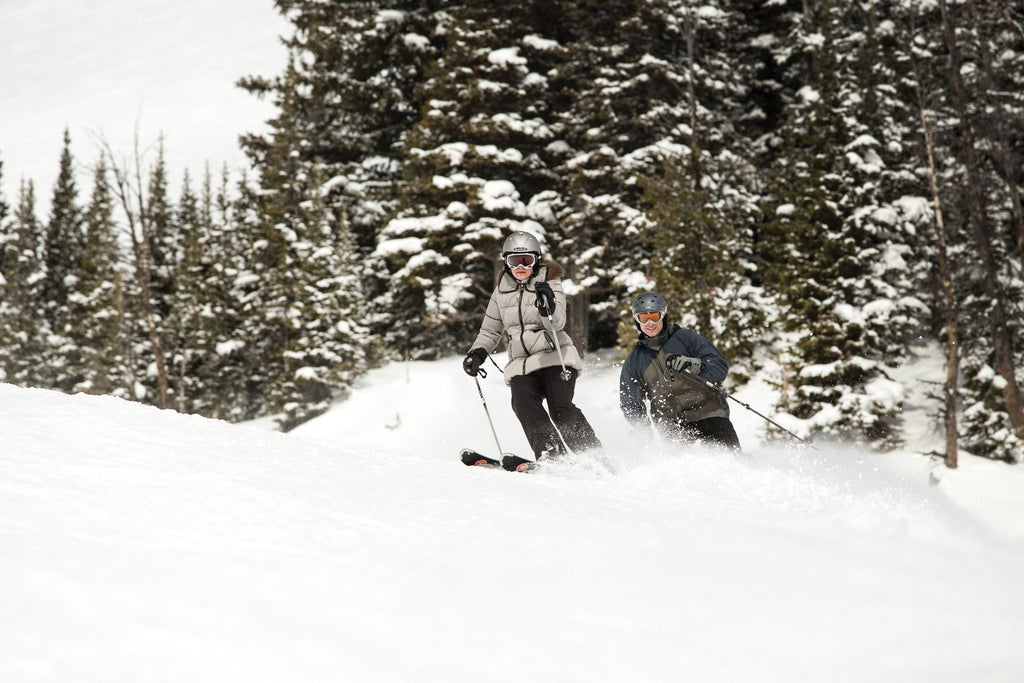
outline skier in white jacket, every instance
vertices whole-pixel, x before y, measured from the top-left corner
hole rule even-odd
[[[538,239],[528,232],[516,231],[504,241],[502,252],[503,270],[493,291],[479,333],[463,363],[465,373],[476,376],[487,357],[503,340],[507,345],[509,361],[504,370],[504,377],[512,392],[512,407],[522,426],[536,458],[551,458],[565,453],[559,433],[566,445],[575,452],[601,446],[587,418],[573,402],[576,379],[582,366],[580,355],[565,330],[565,298],[561,282],[562,268],[552,261],[540,263],[541,249]],[[552,337],[552,325],[557,332],[557,343]]]

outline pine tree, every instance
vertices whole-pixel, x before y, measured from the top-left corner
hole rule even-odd
[[[937,318],[933,323],[943,347],[945,359],[945,375],[940,412],[944,426],[945,444],[944,463],[951,468],[958,467],[961,354],[961,314],[957,291],[960,285],[954,276],[955,264],[952,254],[950,235],[945,217],[949,203],[944,193],[940,191],[942,159],[942,151],[938,133],[950,127],[950,113],[937,108],[944,85],[931,64],[933,48],[922,32],[923,22],[917,7],[910,5],[895,13],[893,39],[897,44],[914,46],[899,60],[904,63],[903,73],[894,81],[905,94],[904,99],[915,112],[921,129],[916,135],[921,141],[919,156],[924,161],[928,182],[928,197],[906,196],[904,202],[906,220],[920,227],[921,236],[913,250],[917,264],[934,263],[930,287],[924,287],[923,292],[931,289]]]
[[[149,302],[141,302],[144,309],[151,312],[153,330],[148,343],[150,348],[142,357],[155,367],[146,371],[146,385],[149,393],[158,397],[158,405],[165,408],[176,407],[175,385],[172,379],[180,343],[178,321],[175,317],[177,267],[181,257],[183,237],[175,220],[175,208],[169,197],[169,182],[162,136],[157,145],[156,158],[148,174],[146,192],[141,195],[139,224],[145,228],[141,237],[146,241],[145,249],[149,269],[148,276]]]
[[[902,295],[909,289],[900,266],[909,251],[889,198],[899,174],[889,172],[882,156],[889,147],[875,136],[894,133],[896,143],[902,129],[886,130],[882,122],[889,112],[859,93],[878,90],[887,83],[879,50],[876,22],[868,6],[823,1],[801,18],[797,34],[806,52],[793,58],[803,66],[803,82],[788,110],[790,118],[780,132],[782,143],[776,150],[761,246],[766,282],[784,305],[784,328],[789,336],[783,354],[795,392],[783,398],[783,407],[807,422],[810,429],[830,436],[862,440],[878,448],[890,448],[899,442],[900,389],[886,378],[885,363],[902,360],[902,339],[919,316],[920,304]]]
[[[80,323],[68,311],[69,296],[77,284],[77,265],[83,249],[82,210],[78,203],[78,195],[69,133],[65,129],[59,172],[51,200],[51,216],[47,225],[45,243],[43,248],[46,277],[43,288],[48,325],[52,333],[49,342],[51,349],[45,366],[50,377],[48,385],[68,392],[77,381],[75,368],[71,366],[74,343],[74,326]]]
[[[131,373],[134,398],[164,408],[171,408],[171,390],[165,353],[163,311],[170,301],[163,295],[167,290],[156,276],[152,248],[164,244],[154,236],[166,230],[166,226],[154,226],[153,220],[166,220],[169,215],[169,204],[166,200],[165,174],[161,171],[162,155],[147,184],[143,185],[142,157],[137,142],[133,160],[119,163],[108,145],[104,150],[106,161],[113,175],[112,191],[115,201],[120,206],[130,248],[130,277],[124,281],[124,324],[130,341],[128,364]],[[150,190],[161,195],[151,199]]]
[[[558,41],[566,47],[564,62],[551,87],[572,94],[558,121],[566,145],[556,172],[564,178],[557,241],[573,266],[569,272],[573,279],[586,287],[591,313],[589,337],[594,346],[608,346],[615,338],[615,330],[622,318],[623,305],[635,292],[652,286],[653,235],[659,231],[649,214],[641,179],[663,176],[668,161],[684,154],[690,137],[689,79],[680,21],[689,3],[659,2],[587,3],[582,7],[560,2],[564,12],[578,18],[560,30]]]
[[[0,229],[4,228],[9,217],[11,208],[3,194],[2,190],[0,190]],[[0,182],[3,178],[3,162],[0,158]]]
[[[245,365],[240,351],[246,344],[239,336],[243,327],[234,290],[236,277],[247,256],[236,242],[232,226],[233,214],[228,196],[226,171],[222,176],[222,184],[218,194],[214,195],[210,174],[207,168],[200,194],[196,195],[186,172],[175,217],[176,231],[184,237],[181,259],[176,268],[174,314],[179,342],[172,371],[178,410],[227,419],[246,419],[256,416],[249,410],[250,398],[247,394],[249,370]]]
[[[685,78],[685,110],[679,112],[679,139],[658,175],[640,179],[651,225],[643,234],[650,247],[650,274],[654,285],[672,303],[677,320],[713,339],[733,362],[732,377],[749,376],[755,347],[764,341],[766,327],[765,308],[759,288],[751,280],[755,270],[751,229],[758,213],[756,176],[750,161],[755,157],[748,131],[760,116],[748,106],[753,58],[725,50],[738,43],[744,23],[741,16],[707,3],[676,2],[666,6],[666,23],[679,46],[674,62],[679,78]]]
[[[266,187],[289,182],[283,172],[292,162],[286,156],[293,153],[301,163],[322,163],[327,170],[327,198],[333,212],[345,215],[360,250],[363,254],[375,248],[377,233],[394,206],[395,185],[401,181],[402,161],[400,144],[419,111],[412,94],[422,79],[421,71],[433,49],[430,42],[443,39],[443,33],[429,21],[433,11],[419,0],[394,0],[384,3],[353,0],[325,3],[308,0],[278,0],[277,7],[295,25],[295,33],[285,42],[291,56],[282,77],[271,79],[254,77],[243,79],[239,85],[258,96],[272,95],[280,113],[269,123],[276,134],[243,136],[243,145]],[[277,133],[285,134],[296,145],[285,150]]]
[[[393,209],[402,171],[402,143],[419,111],[413,96],[434,40],[443,39],[431,21],[434,12],[424,3],[410,0],[385,3],[349,1],[328,4],[303,0],[276,3],[295,25],[295,33],[287,42],[291,56],[284,74],[276,79],[243,79],[242,86],[257,94],[272,94],[280,110],[269,135],[244,137],[244,144],[259,175],[259,191],[244,194],[255,201],[241,212],[242,229],[253,251],[253,261],[241,276],[248,339],[244,352],[259,369],[253,377],[255,386],[264,387],[277,407],[300,404],[313,411],[323,404],[322,387],[304,392],[305,397],[295,402],[294,372],[302,366],[312,349],[295,349],[318,338],[309,325],[328,323],[310,317],[316,309],[305,301],[310,283],[304,280],[304,259],[318,254],[322,245],[349,251],[352,247],[341,231],[348,231],[362,259],[373,263],[378,231]],[[360,274],[358,298],[387,299],[387,271],[366,267]],[[309,264],[337,286],[352,286],[343,261],[348,255],[330,255],[326,262]],[[348,369],[325,379],[331,393],[344,391]]]
[[[992,101],[987,91],[995,77],[985,46],[995,27],[982,28],[975,4],[953,5],[940,0],[933,22],[945,49],[943,65],[947,81],[946,104],[955,116],[955,127],[949,132],[950,158],[956,160],[948,179],[959,207],[953,217],[962,232],[963,328],[964,447],[971,452],[993,458],[1018,462],[1024,449],[1024,408],[1017,369],[1024,357],[1018,341],[1024,320],[1024,280],[1012,254],[1015,244],[1013,197],[1019,190],[1019,181],[1014,174],[1005,175],[1007,157],[1013,153],[1008,149],[992,154],[987,150],[1000,149],[1005,125],[995,119],[1021,120],[1019,107],[1009,100]],[[1005,22],[999,30],[1012,31],[1013,23]]]
[[[44,249],[44,260],[46,267],[46,280],[44,291],[50,323],[55,328],[60,329],[57,313],[66,302],[68,290],[68,277],[74,275],[75,263],[81,248],[81,209],[78,203],[78,193],[75,180],[74,163],[70,148],[71,142],[69,132],[65,129],[58,176],[53,192],[51,204],[51,216],[47,225]]]
[[[92,195],[83,215],[84,229],[83,251],[76,267],[77,280],[75,290],[69,297],[69,316],[78,322],[69,334],[72,344],[69,357],[75,380],[70,391],[130,397],[132,388],[127,358],[128,339],[124,325],[124,270],[114,217],[114,205],[107,165],[102,157],[94,170]]]
[[[372,341],[359,319],[365,315],[366,305],[352,239],[346,225],[331,214],[323,197],[323,177],[316,167],[307,167],[309,175],[296,169],[295,180],[271,196],[260,195],[262,210],[246,228],[264,237],[251,243],[254,251],[249,271],[237,278],[249,292],[241,294],[246,356],[250,365],[259,364],[260,370],[254,378],[264,401],[264,409],[280,413],[279,423],[285,431],[324,411],[332,399],[345,394],[353,379],[366,370],[373,356],[366,351]]]
[[[209,303],[204,292],[205,260],[204,248],[216,246],[210,243],[209,235],[212,228],[200,206],[200,200],[191,187],[190,176],[186,169],[177,207],[172,216],[170,232],[179,238],[180,244],[173,245],[181,252],[175,255],[173,265],[170,269],[173,288],[170,294],[170,309],[165,320],[165,327],[173,328],[173,334],[165,334],[165,338],[172,338],[176,341],[168,359],[176,409],[184,413],[197,412],[192,407],[203,390],[203,379],[196,375],[196,367],[204,355],[204,312]]]
[[[546,257],[561,260],[561,254],[546,237],[555,219],[547,205],[555,178],[548,149],[555,136],[549,125],[551,114],[544,80],[525,54],[545,54],[543,39],[533,35],[535,4],[517,7],[465,2],[445,28],[446,45],[423,88],[425,110],[408,137],[404,182],[400,188],[401,208],[380,234],[378,247],[392,278],[387,307],[391,314],[384,336],[389,346],[411,350],[413,357],[428,357],[465,345],[476,333],[482,311],[494,283],[502,240],[514,230],[528,230],[546,244]]]
[[[279,422],[286,431],[326,411],[333,399],[346,396],[355,378],[365,372],[374,356],[367,345],[368,331],[362,320],[366,309],[366,301],[362,292],[361,275],[352,237],[346,224],[331,221],[324,199],[313,194],[303,205],[304,211],[298,223],[306,239],[293,243],[294,254],[301,263],[300,279],[295,283],[301,296],[290,303],[289,324],[295,329],[284,352],[285,372],[282,383],[276,387],[283,413]],[[322,187],[321,179],[314,173],[312,187]]]
[[[246,174],[237,182],[237,197],[230,197],[226,172],[215,200],[216,210],[214,224],[222,226],[223,230],[217,241],[223,260],[215,265],[211,278],[219,312],[217,326],[210,330],[214,338],[214,350],[217,355],[209,372],[217,376],[220,389],[211,398],[214,402],[214,413],[234,420],[248,419],[269,414],[274,410],[270,393],[272,351],[268,351],[260,334],[263,306],[261,273],[263,269],[262,263],[253,257],[253,245],[262,246],[259,236],[264,219],[260,207],[260,192]]]
[[[2,381],[23,386],[49,386],[50,377],[44,371],[47,360],[49,329],[43,289],[45,268],[42,252],[45,239],[44,228],[36,216],[36,201],[32,182],[23,180],[20,185],[17,205],[10,221],[0,222],[0,373]]]

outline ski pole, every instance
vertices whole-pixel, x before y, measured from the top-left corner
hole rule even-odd
[[[557,332],[554,326],[553,320],[548,311],[543,295],[538,292],[536,304],[539,310],[540,315],[548,320],[549,326],[551,330],[556,350],[562,369],[560,376],[565,382],[571,380],[571,374],[565,365],[558,338]]]
[[[726,392],[719,386],[696,375],[691,375],[711,389],[719,392],[728,398],[734,401],[743,407],[787,434],[798,441],[806,445],[814,450],[818,450],[808,440],[800,437],[771,419],[754,409],[747,403],[741,401],[732,395]]]
[[[484,397],[478,376],[474,375],[474,378],[489,424],[497,445],[499,455],[504,453],[501,447],[496,430]]]

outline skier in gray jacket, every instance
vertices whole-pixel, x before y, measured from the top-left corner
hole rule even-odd
[[[559,432],[566,445],[575,452],[602,445],[583,413],[573,402],[576,379],[582,366],[581,358],[570,337],[563,329],[566,321],[565,298],[561,282],[562,268],[554,262],[540,263],[541,249],[538,239],[528,232],[517,231],[507,237],[502,248],[503,270],[493,291],[479,332],[463,362],[464,372],[475,377],[489,354],[504,340],[510,359],[504,370],[505,381],[511,388],[513,410],[520,422],[536,458],[553,457],[565,453]],[[557,333],[557,345],[552,336],[552,324]],[[546,399],[548,410],[542,404]],[[563,375],[563,362],[567,372]]]

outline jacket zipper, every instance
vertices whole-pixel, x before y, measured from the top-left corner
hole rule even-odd
[[[522,304],[523,298],[525,291],[525,283],[519,283],[519,299],[517,308],[519,317],[520,327],[520,342],[525,354],[523,358],[522,373],[524,376],[526,373],[526,368],[527,360],[530,354],[525,343],[525,321],[523,317]]]

